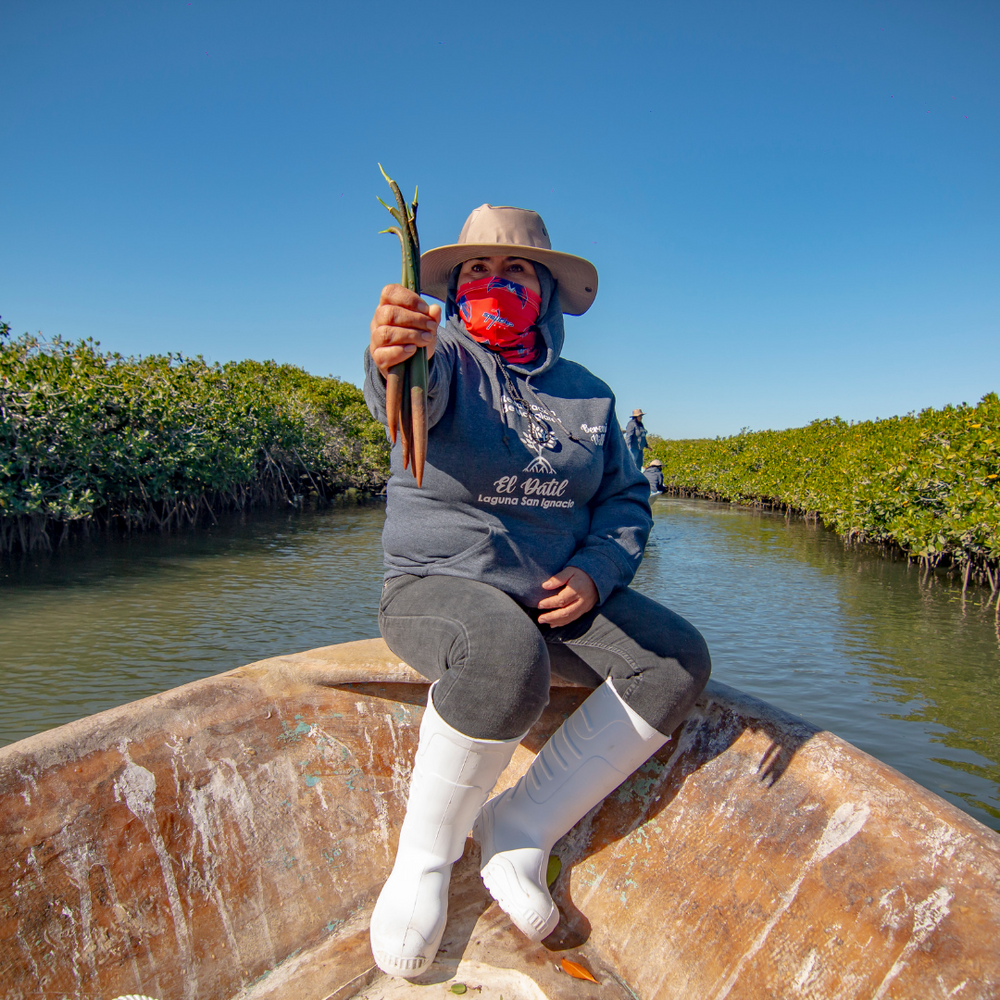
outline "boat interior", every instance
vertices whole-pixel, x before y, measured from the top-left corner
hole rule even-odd
[[[714,680],[666,745],[555,846],[562,867],[551,888],[562,915],[556,931],[539,946],[526,941],[491,900],[478,877],[478,849],[470,838],[453,875],[447,931],[434,967],[414,984],[386,978],[373,966],[367,919],[393,859],[428,682],[374,639],[260,661],[54,729],[0,750],[0,864],[8,874],[0,890],[0,980],[7,1000],[144,996],[162,1000],[371,1000],[468,993],[480,1000],[738,998],[987,998],[1000,991],[1000,835],[842,740]],[[589,692],[555,678],[546,712],[518,749],[498,788],[514,784],[547,739]]]

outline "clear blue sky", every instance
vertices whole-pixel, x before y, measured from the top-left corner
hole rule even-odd
[[[586,317],[567,320],[566,354],[604,376],[618,395],[620,414],[642,405],[649,428],[669,437],[724,435],[739,429],[794,426],[825,415],[861,419],[977,399],[1000,383],[1000,3],[959,0],[886,2],[750,0],[632,4],[561,2],[496,4],[223,0],[0,0],[0,312],[15,330],[96,340],[123,353],[181,352],[214,360],[273,358],[361,383],[361,355],[378,289],[398,276],[398,251],[375,195],[386,195],[378,160],[408,189],[419,182],[423,248],[453,242],[468,211],[484,201],[540,210],[557,248],[589,257],[600,269],[600,294]]]

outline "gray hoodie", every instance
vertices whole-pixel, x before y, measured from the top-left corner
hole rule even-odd
[[[540,583],[569,564],[583,569],[595,581],[602,604],[616,588],[628,586],[640,562],[652,522],[649,505],[649,485],[627,451],[615,413],[615,399],[609,387],[583,367],[560,357],[564,334],[556,290],[547,270],[537,267],[543,295],[540,327],[546,350],[538,362],[524,367],[510,365],[468,336],[454,306],[454,286],[448,299],[448,320],[439,331],[428,382],[428,451],[422,489],[402,466],[400,442],[393,448],[383,543],[387,579],[399,575],[448,575],[486,582],[531,608],[548,594]],[[373,416],[385,424],[385,382],[366,349],[364,395]]]

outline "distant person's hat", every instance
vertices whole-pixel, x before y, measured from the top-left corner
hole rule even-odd
[[[648,465],[653,466],[662,467],[662,462],[658,459],[653,459]]]
[[[634,417],[638,416],[640,417],[644,415],[644,411],[637,408],[632,411],[632,416]]]
[[[550,239],[542,219],[536,212],[513,207],[484,204],[473,211],[465,222],[456,244],[439,247],[422,254],[420,263],[422,292],[446,302],[449,277],[456,266],[476,257],[515,256],[543,264],[558,282],[559,301],[564,313],[577,316],[587,311],[596,297],[598,282],[597,270],[592,263],[582,258],[552,250]]]

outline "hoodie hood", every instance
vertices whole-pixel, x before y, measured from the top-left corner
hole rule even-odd
[[[529,365],[507,365],[510,370],[526,376],[538,376],[552,368],[560,358],[565,336],[563,314],[559,300],[557,283],[544,265],[532,261],[539,281],[542,301],[539,317],[535,325],[541,332],[545,352],[540,359]],[[457,304],[457,291],[460,265],[453,269],[449,279],[445,311],[446,324],[473,344],[491,354],[488,348],[478,345],[468,334],[461,319]]]

